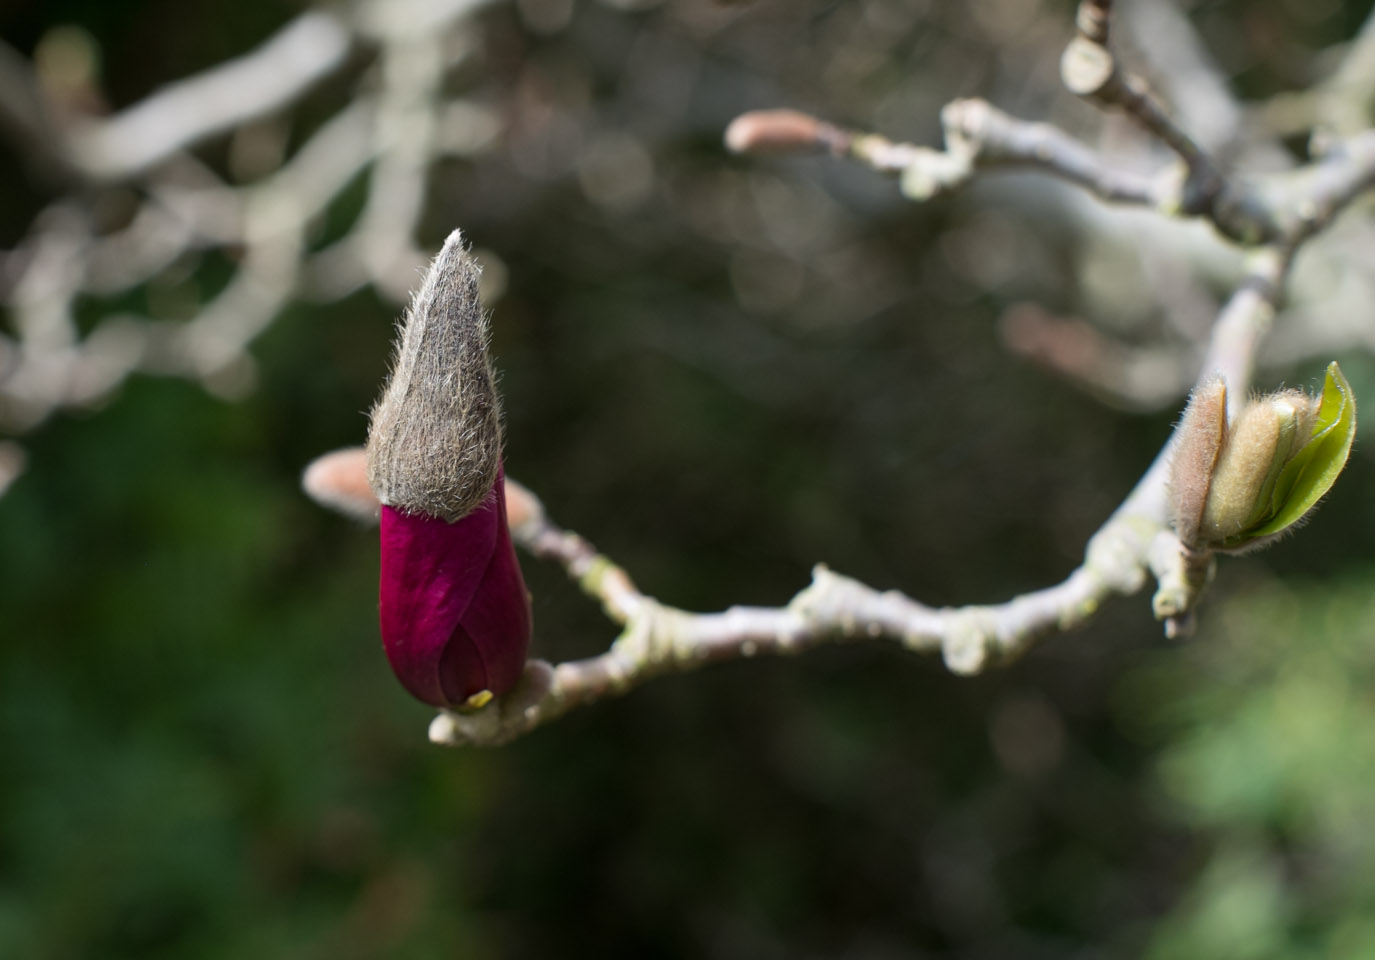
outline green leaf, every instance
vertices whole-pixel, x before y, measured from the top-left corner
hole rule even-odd
[[[1276,481],[1273,494],[1277,507],[1275,515],[1264,525],[1247,532],[1244,539],[1249,540],[1279,533],[1303,518],[1330,489],[1346,463],[1355,434],[1356,424],[1355,398],[1349,385],[1335,361],[1329,364],[1311,439],[1290,460]]]

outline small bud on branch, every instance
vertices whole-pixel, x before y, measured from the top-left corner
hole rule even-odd
[[[1214,378],[1195,390],[1179,426],[1171,473],[1170,496],[1174,528],[1184,546],[1194,551],[1244,552],[1268,544],[1301,522],[1328,491],[1345,464],[1355,433],[1356,415],[1354,395],[1335,361],[1328,367],[1323,391],[1315,398],[1296,390],[1281,391],[1249,401],[1230,425],[1226,419],[1227,391],[1222,378]]]
[[[367,521],[376,521],[381,504],[367,481],[366,454],[361,446],[336,450],[318,457],[309,464],[302,475],[302,487],[307,494],[317,502],[348,516]]]
[[[783,155],[828,149],[837,153],[848,152],[852,135],[805,113],[786,109],[773,109],[748,112],[737,117],[728,127],[724,136],[725,145],[732,153],[761,155],[766,154]]]

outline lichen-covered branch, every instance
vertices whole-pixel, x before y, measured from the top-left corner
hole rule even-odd
[[[1331,143],[1315,141],[1315,161],[1299,170],[1246,178],[1225,170],[1180,128],[1139,77],[1123,72],[1108,42],[1112,3],[1086,0],[1079,5],[1077,32],[1062,58],[1062,79],[1069,90],[1103,107],[1120,108],[1180,157],[1183,173],[1168,166],[1148,175],[1127,170],[1055,126],[1016,119],[980,99],[952,101],[942,112],[944,149],[894,142],[877,134],[848,131],[793,110],[761,110],[739,116],[726,131],[726,145],[735,152],[760,154],[825,150],[899,177],[902,193],[920,202],[967,185],[982,171],[1013,167],[1035,169],[1078,186],[1104,201],[1149,207],[1170,216],[1204,217],[1227,239],[1244,246],[1295,246],[1327,224],[1333,215],[1375,182],[1375,131],[1368,130]]]
[[[980,171],[1030,167],[1080,186],[1105,201],[1159,207],[1173,204],[1177,185],[1170,171],[1147,175],[1124,170],[1054,125],[1018,120],[979,98],[950,102],[941,113],[946,147],[941,150],[890,141],[880,135],[850,132],[793,111],[757,111],[737,117],[726,133],[726,143],[734,152],[755,154],[822,149],[854,159],[878,171],[899,176],[903,194],[913,200],[926,200],[969,184]]]
[[[804,652],[824,644],[887,639],[915,652],[939,652],[950,670],[967,675],[1016,656],[1040,637],[1076,628],[1091,619],[1109,597],[1137,593],[1153,575],[1159,584],[1154,606],[1173,636],[1188,630],[1188,615],[1212,568],[1191,562],[1168,527],[1165,490],[1170,448],[1168,444],[1133,491],[1088,543],[1083,564],[1058,584],[995,604],[932,608],[895,591],[881,591],[818,565],[811,583],[782,608],[736,606],[718,613],[695,613],[672,607],[641,592],[622,568],[580,536],[555,525],[534,493],[508,478],[505,493],[513,540],[537,557],[558,563],[585,593],[597,601],[621,633],[606,654],[556,665],[531,660],[516,689],[474,710],[442,710],[430,727],[430,739],[442,744],[488,746],[503,744],[577,707],[625,693],[656,676],[690,671],[719,661]],[[1237,291],[1218,321],[1208,361],[1244,394],[1249,387],[1254,351],[1268,323],[1287,260],[1277,255],[1258,256],[1253,280]],[[320,457],[306,472],[303,486],[320,502],[366,521],[376,516],[376,500],[368,496],[361,450],[346,450]]]
[[[686,672],[723,660],[801,653],[824,644],[886,639],[918,652],[940,652],[950,670],[975,674],[990,663],[1014,657],[1040,636],[1076,627],[1092,617],[1109,595],[1136,592],[1146,581],[1144,558],[1150,530],[1130,518],[1108,525],[1092,540],[1085,563],[1060,584],[997,604],[951,608],[930,608],[896,591],[880,591],[818,565],[811,583],[782,608],[734,607],[719,613],[693,613],[672,607],[637,591],[624,571],[578,536],[555,527],[539,510],[538,519],[512,529],[516,541],[539,555],[560,562],[586,593],[598,600],[623,631],[605,655],[553,665],[532,660],[516,690],[474,711],[442,711],[430,728],[431,740],[449,745],[496,745],[522,735],[576,707],[624,693],[659,675]]]
[[[1144,129],[1159,139],[1178,155],[1187,167],[1187,187],[1182,208],[1187,213],[1201,212],[1223,187],[1223,177],[1215,162],[1174,120],[1152,95],[1140,77],[1122,70],[1109,42],[1109,27],[1113,5],[1107,0],[1083,0],[1079,6],[1076,20],[1078,31],[1065,50],[1061,63],[1062,80],[1070,91],[1102,107],[1121,109]]]

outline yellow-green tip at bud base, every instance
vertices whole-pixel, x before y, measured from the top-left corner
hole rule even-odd
[[[1221,377],[1204,382],[1194,392],[1178,428],[1170,482],[1170,499],[1174,529],[1185,546],[1194,551],[1244,552],[1268,544],[1302,521],[1332,486],[1347,460],[1356,429],[1356,399],[1335,361],[1328,366],[1323,390],[1316,398],[1295,389],[1272,393],[1249,401],[1231,424],[1227,420],[1227,389]]]

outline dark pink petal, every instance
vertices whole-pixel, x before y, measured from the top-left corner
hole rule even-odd
[[[415,697],[435,706],[457,705],[485,689],[501,695],[515,685],[523,670],[531,634],[530,602],[507,526],[503,479],[500,472],[495,486],[473,512],[452,523],[439,518],[404,513],[384,505],[381,510],[381,556],[380,607],[383,647],[398,679]]]

